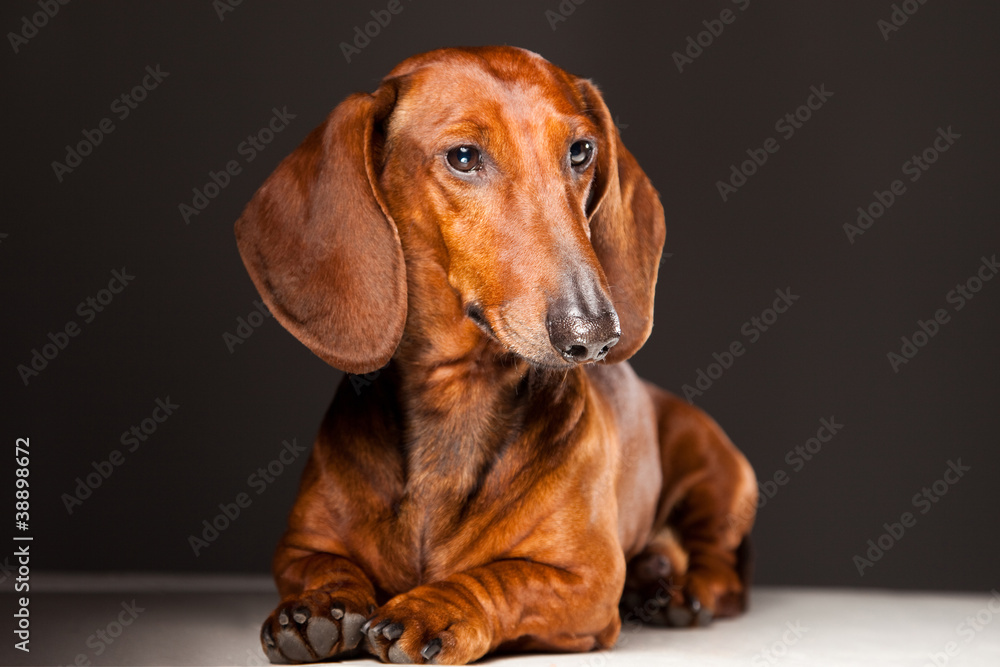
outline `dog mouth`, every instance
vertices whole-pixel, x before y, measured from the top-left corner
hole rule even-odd
[[[487,337],[509,353],[518,357],[535,366],[549,368],[564,369],[575,364],[567,364],[566,361],[554,355],[539,354],[530,340],[518,333],[518,328],[509,323],[503,313],[498,313],[500,334],[488,318],[482,306],[474,303],[467,306],[465,310],[466,315]]]
[[[500,342],[498,337],[491,324],[488,322],[482,309],[478,304],[470,304],[466,309],[466,315],[488,336],[498,342]]]

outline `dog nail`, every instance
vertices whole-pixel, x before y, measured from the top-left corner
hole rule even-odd
[[[425,660],[430,661],[440,652],[442,645],[440,638],[434,638],[422,648],[421,655]]]
[[[293,613],[292,617],[296,623],[301,624],[305,623],[310,617],[311,613],[309,609],[305,607],[298,607]]]
[[[381,635],[384,627],[390,623],[384,620],[372,625],[370,625],[366,633],[374,639]]]
[[[393,641],[399,638],[403,632],[404,626],[400,623],[392,623],[384,627],[382,631],[383,634],[388,640]]]

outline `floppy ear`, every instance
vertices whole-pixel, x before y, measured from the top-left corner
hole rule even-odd
[[[383,141],[378,127],[391,111],[396,99],[396,84],[388,80],[373,94],[355,94],[345,100],[281,163],[254,195],[234,227],[241,257],[263,300],[279,322],[317,355],[333,366],[352,373],[371,372],[387,363],[401,339],[406,317],[407,292],[404,260],[397,229],[378,190],[374,161]]]
[[[611,348],[606,360],[613,363],[628,359],[640,348],[649,336],[653,322],[655,285],[666,232],[662,205],[653,186],[634,158],[623,145],[611,115],[599,92],[591,82],[580,79],[578,83],[589,112],[597,118],[603,135],[598,146],[594,191],[588,206],[592,245],[609,284],[611,297],[619,318],[622,334],[618,344]]]

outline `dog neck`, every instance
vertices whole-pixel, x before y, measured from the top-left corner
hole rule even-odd
[[[430,253],[409,252],[408,257],[408,321],[393,362],[407,461],[407,488],[416,495],[432,489],[462,503],[479,488],[483,478],[532,417],[528,412],[538,410],[539,397],[550,403],[564,393],[564,387],[577,384],[571,378],[581,370],[555,371],[537,368],[506,349],[464,314],[460,297],[448,282],[446,272]]]

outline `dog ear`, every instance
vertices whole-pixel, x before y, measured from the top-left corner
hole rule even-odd
[[[588,205],[592,245],[609,284],[612,301],[618,314],[622,335],[618,343],[610,351],[606,359],[610,364],[630,358],[643,344],[652,330],[655,286],[666,232],[663,209],[658,196],[649,179],[623,144],[611,115],[598,90],[590,81],[580,79],[578,83],[588,111],[597,118],[603,136],[598,144],[594,190]]]
[[[400,341],[406,317],[407,294],[405,264],[396,225],[389,214],[377,185],[376,163],[383,139],[380,128],[395,104],[397,87],[390,79],[373,94],[355,94],[343,101],[276,169],[254,195],[234,227],[241,257],[263,300],[280,323],[328,364],[351,373],[369,372],[386,365]]]

